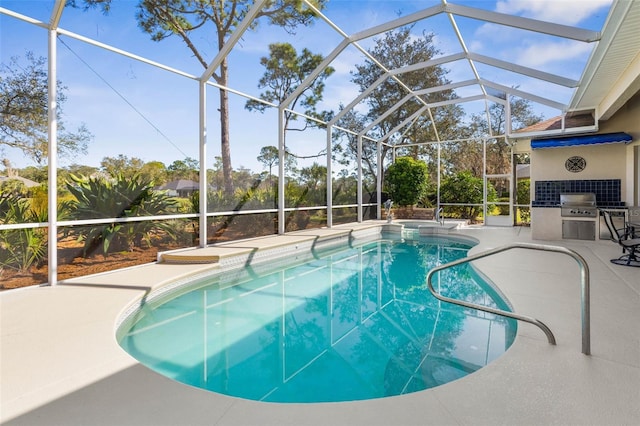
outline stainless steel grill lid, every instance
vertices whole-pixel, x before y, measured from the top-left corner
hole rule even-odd
[[[597,217],[596,198],[595,193],[567,193],[565,194],[560,194],[561,217]]]
[[[560,206],[585,206],[596,207],[596,197],[595,193],[567,193],[565,194],[560,194]]]

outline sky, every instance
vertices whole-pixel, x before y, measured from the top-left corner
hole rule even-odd
[[[179,74],[198,77],[204,68],[178,38],[171,37],[156,43],[140,29],[135,19],[136,0],[115,0],[108,16],[97,10],[84,11],[66,7],[60,23],[61,29],[165,65],[168,71],[83,42],[62,33],[58,38],[58,78],[65,87],[66,100],[62,107],[65,126],[70,131],[84,124],[93,135],[87,155],[59,159],[60,166],[79,164],[98,166],[103,158],[121,155],[170,164],[185,157],[198,158],[198,87],[195,80]],[[469,51],[578,80],[594,46],[496,25],[458,16],[455,20]],[[269,43],[287,41],[301,51],[303,47],[326,56],[339,44],[343,37],[322,20],[308,27],[299,28],[294,36],[261,22],[257,30],[246,33],[229,57],[230,78],[229,87],[252,96],[261,95],[257,83],[264,70],[259,64],[260,58],[267,55]],[[449,3],[505,13],[598,31],[606,20],[611,0],[519,0],[479,1],[453,1]],[[257,172],[265,168],[257,159],[261,146],[277,145],[277,120],[273,111],[262,114],[244,109],[246,98],[231,95],[231,154],[233,168],[245,167]],[[323,14],[348,35],[440,3],[435,0],[330,0]],[[0,61],[5,64],[12,56],[24,57],[26,50],[45,57],[47,49],[47,30],[0,13]],[[327,81],[321,110],[337,110],[340,104],[346,105],[359,94],[351,79],[355,65],[363,63],[365,57],[354,47],[348,47],[332,62],[335,72]],[[564,103],[569,103],[572,91],[483,65],[477,64],[481,77]],[[412,31],[417,37],[423,32],[434,34],[434,45],[445,55],[461,52],[461,45],[446,15],[437,15],[416,23]],[[214,167],[214,157],[219,155],[218,90],[209,87],[207,94],[207,167]],[[326,147],[325,131],[306,131],[287,134],[287,143],[290,149],[303,156],[315,155]],[[0,7],[47,23],[55,0],[0,0]],[[215,57],[217,51],[210,28],[192,38],[208,62]],[[452,82],[474,77],[467,62],[445,64]],[[0,157],[9,159],[16,169],[35,164],[20,152],[0,147]],[[547,118],[558,115],[559,111],[539,105],[533,107]],[[464,104],[469,114],[480,111],[484,102]],[[477,88],[457,90],[461,97],[477,94]],[[358,42],[363,49],[372,47],[376,37]]]

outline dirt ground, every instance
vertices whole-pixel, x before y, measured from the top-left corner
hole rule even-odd
[[[142,264],[156,262],[158,251],[166,251],[172,249],[171,247],[154,247],[143,249],[137,248],[130,252],[121,252],[110,254],[106,257],[97,255],[85,258],[81,257],[81,246],[68,246],[59,248],[58,269],[58,279],[62,280],[74,277],[93,274]],[[22,273],[6,269],[0,272],[0,290],[13,289],[22,287],[47,283],[48,279],[48,269],[46,263],[32,268],[26,273]]]
[[[132,251],[118,252],[111,253],[105,257],[100,254],[82,258],[82,244],[70,239],[58,241],[58,280],[61,280],[134,266],[157,261],[157,253],[185,247],[159,238],[152,241],[152,247],[136,248]],[[45,284],[48,280],[48,270],[46,260],[40,265],[33,266],[25,273],[8,269],[0,270],[0,291],[35,285]],[[211,228],[209,234],[211,238],[207,243],[221,242],[268,235],[274,232],[272,222],[268,221],[266,227],[254,226],[252,229],[249,225],[253,222],[245,223],[241,221],[229,227],[217,228]],[[306,223],[300,228],[298,223],[292,230],[306,228]],[[197,241],[192,241],[193,245],[197,246]]]
[[[153,240],[151,247],[136,248],[132,251],[117,252],[111,253],[106,256],[99,254],[87,257],[82,257],[82,244],[70,239],[58,241],[58,280],[94,274],[153,262],[157,261],[157,253],[182,248],[186,246],[165,242],[162,238]],[[32,266],[27,272],[23,273],[8,269],[0,270],[0,291],[35,285],[47,284],[48,278],[48,268],[45,260],[41,265]],[[248,235],[241,229],[228,230],[225,232],[211,229],[212,238],[208,243],[221,242],[245,238],[256,235]],[[198,241],[193,241],[194,247]]]

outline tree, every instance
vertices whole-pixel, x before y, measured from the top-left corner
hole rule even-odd
[[[29,166],[19,170],[19,174],[20,176],[31,180],[37,182],[42,183],[46,183],[48,178],[48,166]]]
[[[65,166],[65,170],[72,174],[78,175],[91,176],[98,172],[98,169],[95,167],[84,165],[74,163],[66,167]],[[46,181],[46,174],[45,172],[43,181]]]
[[[115,177],[119,175],[122,175],[126,177],[130,177],[138,174],[144,163],[141,159],[134,157],[129,158],[127,155],[120,154],[116,157],[104,157],[100,163],[101,169],[111,177]]]
[[[234,183],[236,187],[236,193],[238,190],[242,190],[246,191],[251,190],[253,191],[259,184],[262,181],[260,175],[254,173],[248,168],[244,167],[241,165],[235,169],[233,175]]]
[[[138,4],[137,18],[140,28],[149,35],[153,41],[160,41],[174,35],[182,40],[199,63],[206,69],[211,59],[207,60],[202,50],[197,47],[195,41],[200,39],[200,29],[205,30],[212,24],[215,29],[214,39],[218,52],[222,49],[230,36],[237,28],[250,9],[253,3],[245,0],[228,0],[224,1],[214,0],[140,0]],[[219,90],[220,104],[221,157],[225,194],[232,195],[233,189],[229,127],[229,104],[228,93],[226,89],[229,74],[228,61],[224,57],[217,71],[212,76],[216,83],[222,86]],[[302,0],[272,0],[259,12],[252,24],[252,29],[257,28],[258,18],[265,17],[272,24],[281,26],[293,34],[296,25],[308,25],[314,19],[314,13],[310,8],[305,8]],[[69,3],[73,5],[82,1],[86,8],[99,6],[105,13],[109,12],[113,0],[73,0]],[[321,10],[327,0],[316,0],[316,6]],[[208,43],[204,49],[210,49]]]
[[[455,212],[465,219],[475,220],[482,210],[483,198],[483,182],[482,178],[473,176],[469,171],[463,171],[452,176],[445,178],[440,188],[441,203],[454,203],[467,204],[464,206],[452,206],[448,207],[449,210]],[[487,201],[495,201],[497,197],[496,192],[492,185],[487,183]]]
[[[26,197],[28,193],[28,189],[23,181],[11,177],[7,179],[0,182],[0,194],[11,194],[22,197]]]
[[[191,157],[187,157],[183,160],[176,160],[167,167],[167,172],[170,180],[185,179],[191,180],[198,181],[199,171],[199,162]]]
[[[296,205],[300,205],[302,200],[304,199],[309,203],[306,205],[319,205],[326,204],[326,187],[327,167],[314,162],[311,166],[305,167],[300,170],[300,180],[304,188],[303,193]]]
[[[20,150],[27,157],[41,165],[47,157],[48,153],[48,76],[46,68],[46,59],[42,57],[35,57],[33,53],[28,51],[25,55],[26,63],[22,63],[19,57],[12,57],[7,64],[0,64],[0,117],[0,147],[5,146]],[[63,119],[62,108],[66,100],[65,92],[67,88],[58,80],[56,120],[57,119],[57,134],[58,152],[61,157],[74,157],[80,154],[86,154],[88,144],[93,136],[82,123],[74,132],[66,131]]]
[[[260,154],[258,155],[257,160],[269,169],[269,180],[271,179],[272,171],[272,167],[278,164],[279,158],[278,148],[274,146],[266,146],[261,148]]]
[[[381,64],[391,70],[430,60],[440,53],[433,43],[434,35],[425,33],[418,37],[411,33],[412,25],[386,33],[382,38],[375,40],[375,46],[368,51]],[[383,82],[366,99],[369,109],[365,114],[350,112],[340,120],[339,125],[357,132],[386,112],[407,94],[406,90],[390,78]],[[449,71],[439,66],[431,66],[426,68],[399,74],[399,78],[412,90],[441,86],[450,82],[445,76]],[[439,130],[441,139],[456,136],[464,112],[459,106],[449,106],[432,110],[434,121]],[[395,144],[424,142],[436,140],[431,119],[427,113],[417,118],[408,131],[399,136],[394,134],[390,139]],[[375,139],[381,138],[424,105],[413,100],[406,103],[391,114],[367,134]],[[366,90],[385,72],[372,60],[365,60],[363,64],[357,65],[352,79],[359,87],[361,92]],[[377,176],[376,147],[366,140],[363,145],[363,165],[373,176]],[[431,103],[455,98],[455,93],[450,89],[423,95],[422,100]],[[347,144],[344,150],[346,156],[353,159],[357,156],[357,142],[354,136],[347,135]],[[390,148],[384,144],[381,149],[381,156],[383,163]],[[417,151],[410,154],[417,155]]]
[[[219,156],[214,156],[214,162],[213,169],[208,169],[207,175],[209,180],[209,184],[213,189],[218,191],[224,189],[224,178],[222,168],[222,158]]]
[[[326,183],[327,167],[314,162],[311,166],[302,168],[300,171],[300,178],[304,185],[306,185],[310,190],[315,191],[322,187]]]
[[[471,125],[464,131],[471,137],[475,137],[478,141],[464,141],[456,145],[452,153],[451,161],[457,164],[457,169],[468,169],[473,168],[475,176],[482,176],[482,150],[478,148],[479,141],[492,135],[506,135],[506,115],[505,106],[500,103],[492,103],[489,107],[489,122],[485,114],[471,114]],[[499,174],[510,173],[510,147],[503,137],[489,139],[487,146],[487,174]],[[535,114],[532,109],[531,102],[525,99],[510,97],[510,106],[512,125],[514,130],[532,125],[543,120],[544,116]],[[502,99],[506,99],[506,95],[501,95]]]
[[[269,183],[271,183],[272,169],[275,165],[276,167],[279,163],[279,155],[278,148],[274,146],[266,146],[261,148],[260,154],[258,155],[257,160],[269,169]],[[295,157],[285,150],[285,169],[289,169],[295,167],[296,163]]]
[[[410,206],[416,204],[420,198],[424,195],[427,189],[428,181],[428,173],[426,164],[422,161],[416,160],[410,157],[401,157],[388,167],[385,180],[386,185],[385,188],[389,195],[392,201],[401,206]]]
[[[152,182],[156,185],[159,185],[167,181],[167,168],[163,162],[157,161],[152,161],[144,164],[140,170],[140,175],[142,179],[147,181]]]
[[[269,45],[270,56],[261,58],[260,62],[265,68],[265,72],[258,84],[259,89],[268,88],[261,96],[265,101],[281,104],[295,91],[311,72],[315,70],[324,59],[322,55],[314,54],[305,47],[299,57],[293,45],[286,43],[275,43]],[[323,99],[324,82],[335,70],[331,67],[327,67],[306,87],[293,100],[284,113],[285,125],[285,130],[291,130],[304,131],[308,125],[315,126],[315,121],[306,120],[304,127],[296,129],[290,127],[292,121],[296,121],[298,115],[290,111],[295,109],[298,104],[303,108],[306,115],[318,118],[326,116],[329,112],[316,113],[316,105]],[[269,106],[256,100],[249,100],[244,107],[250,111],[254,110],[264,112]]]

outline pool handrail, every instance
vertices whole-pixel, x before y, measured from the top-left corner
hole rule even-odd
[[[570,256],[576,260],[580,266],[581,276],[581,304],[582,326],[582,353],[590,356],[590,283],[588,266],[583,257],[573,250],[563,247],[558,246],[524,243],[512,243],[463,258],[438,266],[430,270],[426,278],[428,289],[437,299],[445,302],[454,304],[519,320],[530,323],[542,329],[546,335],[550,344],[555,345],[556,341],[554,336],[550,329],[542,322],[534,318],[499,309],[489,307],[475,304],[443,296],[436,292],[432,283],[432,278],[436,272],[479,259],[509,250],[518,248],[562,253]]]
[[[440,223],[441,226],[445,225],[444,224],[443,209],[443,207],[439,207],[435,212],[435,218],[436,222]]]

